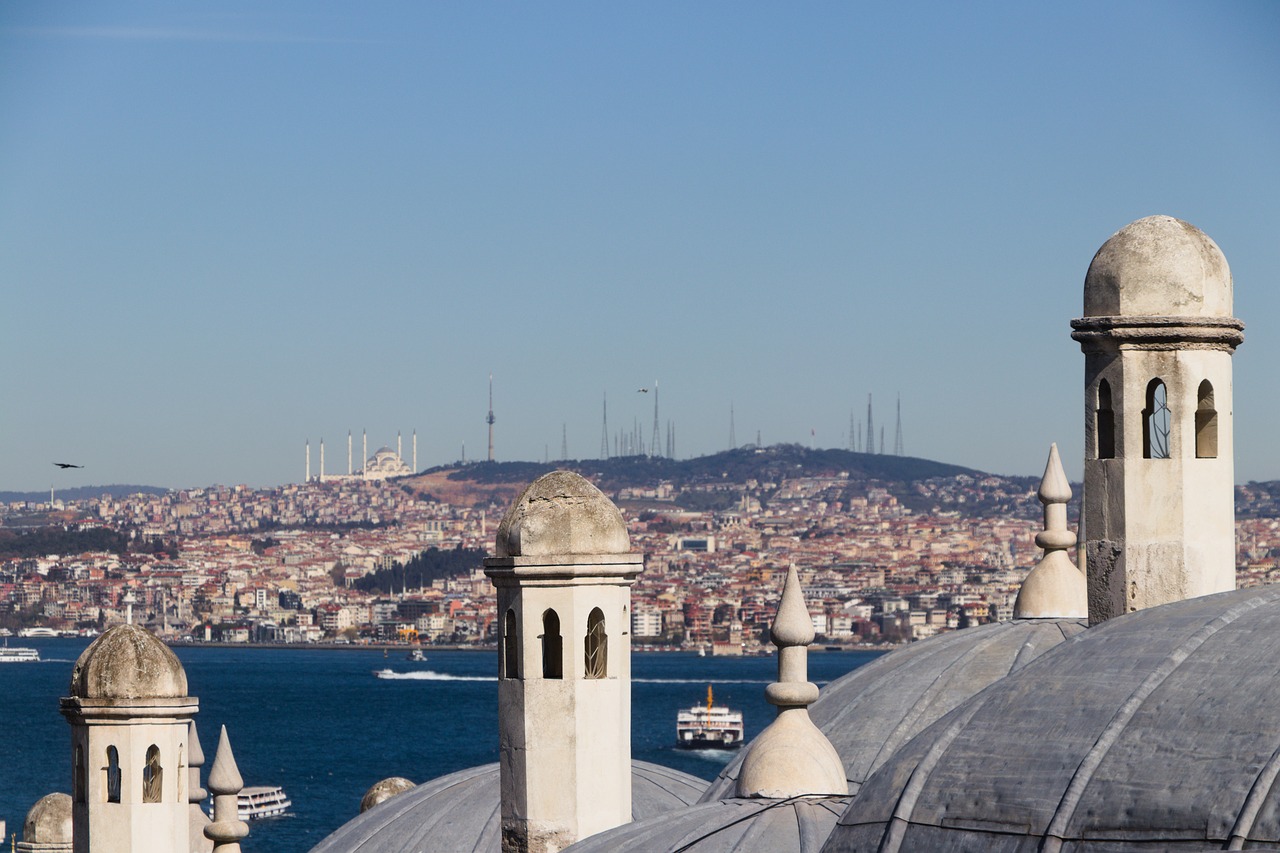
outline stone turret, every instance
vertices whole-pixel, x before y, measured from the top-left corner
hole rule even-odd
[[[1194,226],[1168,216],[1152,216],[1133,222],[1108,239],[1092,260],[1084,285],[1085,317],[1072,321],[1073,335],[1085,353],[1085,483],[1083,516],[1090,622],[1095,623],[1129,611],[1234,588],[1234,539],[1232,407],[1232,353],[1243,340],[1243,324],[1232,316],[1233,281],[1225,258],[1215,242]]]
[[[42,797],[29,811],[24,822],[22,842],[17,842],[14,849],[19,853],[71,853],[73,849],[73,819],[72,798],[64,793],[53,793]]]
[[[1060,619],[1083,618],[1088,615],[1087,587],[1085,576],[1069,559],[1066,552],[1076,544],[1077,536],[1068,529],[1066,508],[1071,496],[1070,486],[1062,466],[1056,444],[1053,443],[1037,495],[1044,508],[1044,529],[1035,538],[1036,544],[1044,550],[1044,555],[1024,580],[1014,606],[1014,619]]]
[[[529,484],[498,526],[495,557],[485,560],[485,571],[496,587],[500,625],[499,694],[502,842],[503,853],[555,853],[577,840],[631,821],[630,692],[630,587],[642,568],[642,556],[632,553],[624,521],[617,507],[593,485],[574,472],[554,471]]]
[[[766,688],[766,700],[778,708],[778,717],[752,742],[739,774],[736,793],[740,797],[785,798],[810,795],[843,796],[849,792],[842,761],[831,743],[809,718],[808,707],[819,697],[819,688],[807,679],[807,648],[815,636],[812,620],[806,607],[796,569],[793,565],[788,571],[777,613],[771,629],[771,639],[778,648],[778,680]]]
[[[189,809],[187,752],[189,725],[199,703],[187,694],[187,681],[183,667],[171,650],[143,628],[128,623],[106,631],[83,652],[73,668],[69,697],[61,699],[61,711],[72,726],[74,853],[189,853]]]

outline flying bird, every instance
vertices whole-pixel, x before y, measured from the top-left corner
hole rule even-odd
[[[637,393],[648,393],[650,389],[646,388],[641,388],[637,389]]]
[[[51,464],[53,464],[61,469],[79,468],[83,468],[85,466],[81,465],[61,462],[55,462]]]

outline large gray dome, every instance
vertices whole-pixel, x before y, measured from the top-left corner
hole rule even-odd
[[[1005,851],[1038,849],[1103,851],[1249,849],[1280,846],[1280,787],[1274,784],[1280,769],[1280,587],[1265,587],[1186,600],[1118,617],[1079,635],[960,706],[903,747],[865,783],[828,842],[829,853],[866,850]]]
[[[1065,639],[1085,629],[1085,620],[1049,619],[994,623],[939,635],[885,654],[827,685],[809,711],[812,720],[834,745],[844,765],[851,795],[857,793],[862,783],[900,746],[937,719],[995,681],[1016,670]],[[700,800],[707,802],[735,796],[736,780],[746,750],[725,767]]]
[[[565,853],[654,853],[658,851],[688,851],[692,853],[763,853],[767,851],[785,851],[789,853],[818,853],[840,814],[849,801],[849,797],[803,797],[784,800],[756,799],[734,799],[702,804],[670,814],[635,822],[592,836],[566,848]]]
[[[498,853],[501,843],[499,764],[493,763],[440,777],[374,806],[338,829],[314,848],[310,853]],[[672,769],[645,762],[633,761],[632,802],[634,820],[641,820],[681,809],[694,802],[705,786],[705,780]]]

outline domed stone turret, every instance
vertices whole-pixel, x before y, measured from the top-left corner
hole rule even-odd
[[[35,852],[71,851],[73,840],[73,817],[71,797],[64,793],[54,793],[41,797],[29,811],[24,822],[23,841],[17,844],[17,850]]]
[[[179,698],[187,696],[187,681],[184,669],[175,654],[152,634],[139,626],[128,624],[111,628],[94,641],[80,656],[73,669],[70,688],[71,696],[83,699]]]
[[[1232,277],[1225,257],[1214,241],[1190,223],[1168,216],[1150,216],[1131,223],[1109,238],[1094,256],[1085,280],[1085,316],[1125,315],[1129,316],[1230,317],[1232,313]]]
[[[538,478],[523,491],[501,522],[496,535],[496,557],[539,556],[558,554],[594,555],[627,553],[630,549],[628,533],[620,511],[597,487],[575,472],[557,470]]]

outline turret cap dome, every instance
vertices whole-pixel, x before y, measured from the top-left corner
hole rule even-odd
[[[137,625],[127,624],[111,628],[95,640],[78,658],[72,672],[70,690],[72,696],[82,699],[182,698],[187,696],[187,680],[182,664],[171,650],[151,633]]]
[[[1214,241],[1193,225],[1170,216],[1150,216],[1131,223],[1112,235],[1097,252],[1086,275],[1084,291],[1084,315],[1089,316],[1169,316],[1203,318],[1232,317],[1233,287],[1231,273],[1224,255]]]
[[[580,475],[571,471],[557,470],[542,476],[526,487],[499,525],[495,545],[497,557],[540,556],[572,554],[587,555],[626,554],[631,549],[623,516],[615,504],[596,487]]]
[[[73,818],[71,797],[64,793],[51,793],[39,799],[26,815],[23,831],[23,841],[29,844],[63,844],[70,845],[73,841]]]

